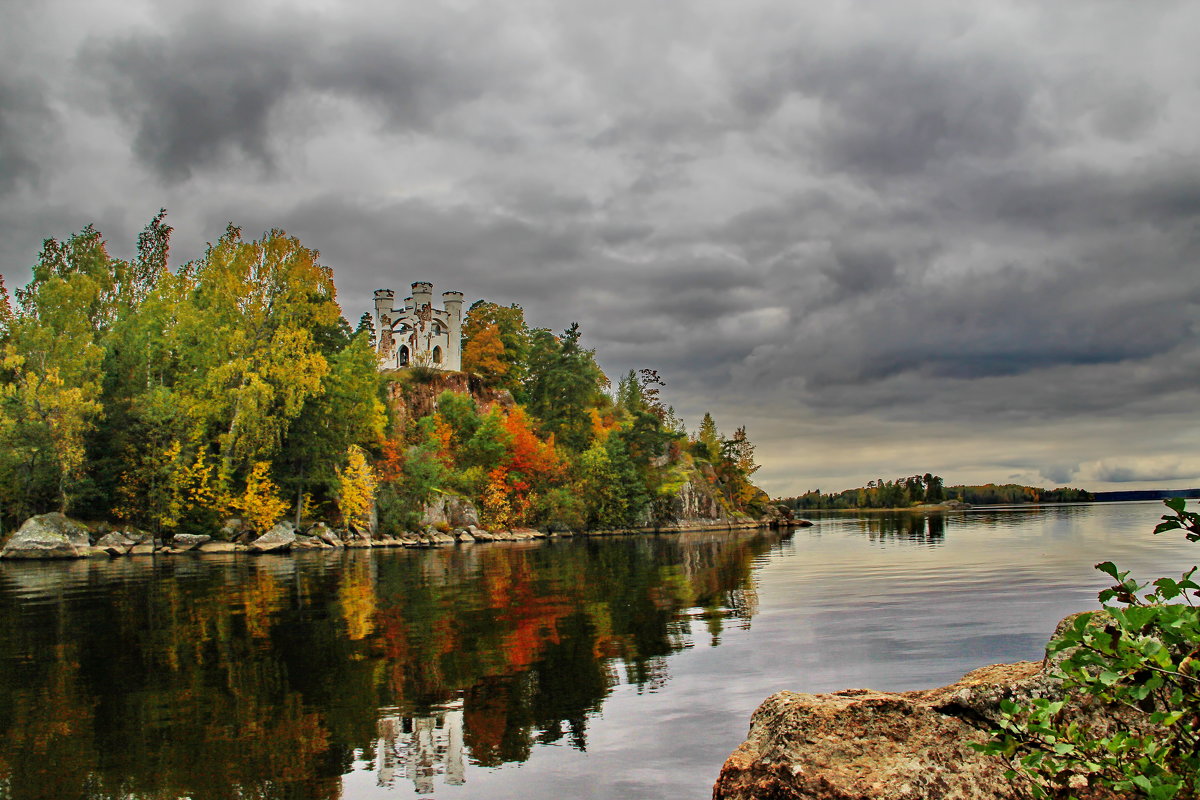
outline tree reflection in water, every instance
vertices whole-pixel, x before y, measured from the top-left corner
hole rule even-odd
[[[409,780],[420,794],[430,792],[435,778],[451,785],[467,780],[467,765],[494,766],[527,759],[535,745],[561,742],[585,750],[588,720],[622,681],[647,691],[666,679],[666,656],[692,645],[693,626],[715,646],[729,620],[748,627],[756,609],[751,566],[779,535],[722,533],[567,541],[527,546],[487,545],[426,551],[316,553],[292,557],[242,557],[0,564],[0,800],[11,798],[333,798],[341,797],[342,775],[359,766],[373,769],[381,786]]]
[[[861,531],[867,533],[872,540],[882,541],[891,540],[902,540],[910,543],[936,546],[944,543],[945,533],[945,514],[940,512],[913,512],[901,511],[870,514],[855,521]]]

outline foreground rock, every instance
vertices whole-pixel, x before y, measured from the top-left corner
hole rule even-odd
[[[73,558],[89,556],[93,554],[87,529],[81,524],[69,519],[61,513],[54,512],[35,516],[25,521],[0,552],[0,558]]]
[[[713,800],[981,800],[1004,800],[1028,796],[1026,784],[1004,778],[1009,764],[998,758],[980,755],[969,744],[988,740],[985,731],[998,716],[1000,700],[1010,697],[1020,702],[1032,695],[1054,695],[1057,686],[1036,661],[1007,665],[996,665],[973,671],[951,686],[925,691],[888,693],[859,689],[816,695],[781,692],[767,699],[753,715],[749,737],[727,760],[714,787]]]
[[[249,546],[253,552],[281,552],[289,550],[297,538],[291,523],[282,522],[277,524],[265,534],[251,542]]]

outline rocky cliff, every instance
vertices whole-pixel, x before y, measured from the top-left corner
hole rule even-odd
[[[425,370],[410,369],[385,373],[388,403],[393,412],[396,424],[401,425],[408,420],[421,418],[435,411],[437,398],[445,391],[471,395],[480,414],[486,414],[496,405],[507,408],[515,404],[509,391],[488,386],[476,375],[464,372],[446,372],[429,369]]]

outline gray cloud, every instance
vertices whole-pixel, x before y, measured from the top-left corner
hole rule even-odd
[[[41,174],[40,162],[44,155],[43,144],[47,135],[53,128],[54,116],[38,88],[31,83],[17,83],[0,78],[0,192],[13,189],[18,181],[32,182]]]

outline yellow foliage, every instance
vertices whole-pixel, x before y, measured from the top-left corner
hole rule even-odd
[[[368,636],[373,632],[376,609],[376,595],[370,571],[367,564],[361,564],[344,573],[343,579],[338,591],[338,596],[347,629],[347,636],[352,640],[360,640]]]
[[[511,525],[514,518],[505,471],[497,468],[490,471],[488,475],[488,484],[483,493],[482,502],[484,516],[492,525],[503,528]]]
[[[265,461],[256,461],[247,480],[245,490],[241,496],[233,499],[230,505],[241,514],[245,522],[255,531],[263,533],[270,529],[282,516],[287,507],[286,502],[278,498],[278,489],[269,476],[270,463]]]
[[[588,408],[587,412],[590,422],[592,436],[595,441],[604,442],[612,431],[619,427],[619,422],[615,417],[610,415],[607,419],[601,415],[598,409],[594,408]]]
[[[344,521],[348,524],[354,522],[367,522],[378,482],[373,470],[367,462],[365,454],[360,447],[352,445],[348,450],[346,468],[337,470],[338,487],[337,504]]]
[[[473,372],[490,381],[497,381],[508,372],[509,366],[503,359],[505,349],[498,326],[493,323],[487,325],[467,340],[462,356],[462,364],[464,371]]]

